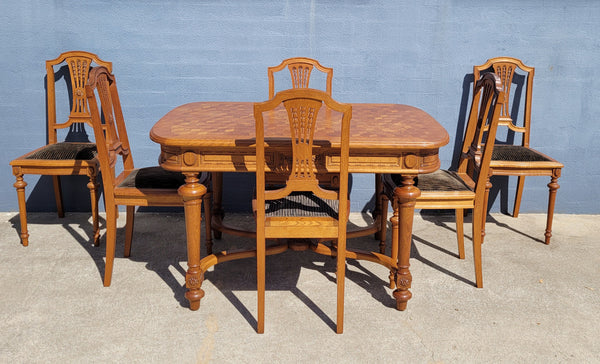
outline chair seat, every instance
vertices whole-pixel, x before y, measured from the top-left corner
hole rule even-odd
[[[185,176],[179,172],[168,171],[158,166],[150,167],[136,169],[129,173],[127,177],[117,186],[120,188],[154,189],[176,189],[185,184]],[[199,183],[204,185],[209,178],[209,173],[202,173],[199,178],[200,179]]]
[[[281,199],[275,200],[267,200],[265,204],[265,215],[267,218],[272,217],[330,217],[336,219],[338,218],[339,205],[338,200],[333,200],[323,199],[318,197],[312,193],[308,192],[294,192],[289,195]]]
[[[32,161],[32,159],[39,160],[91,160],[96,158],[97,152],[95,143],[84,143],[62,142],[50,144],[36,150],[24,158]]]
[[[467,191],[471,192],[474,190],[466,184],[459,174],[453,171],[443,170],[438,170],[434,172],[426,174],[422,174],[415,178],[415,186],[419,188],[422,191]],[[402,182],[401,175],[394,174],[390,176],[396,186],[401,186]]]
[[[550,162],[554,160],[540,153],[533,149],[517,145],[500,145],[496,144],[494,148],[492,156],[492,160],[498,160],[520,162]]]

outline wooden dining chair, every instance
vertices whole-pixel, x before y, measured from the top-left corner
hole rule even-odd
[[[98,203],[98,189],[97,176],[99,165],[96,156],[96,145],[88,139],[83,125],[88,123],[91,127],[91,119],[85,96],[84,89],[90,68],[94,65],[105,66],[108,70],[112,70],[112,63],[102,60],[95,54],[82,51],[69,51],[61,54],[55,59],[46,61],[47,133],[48,131],[47,144],[29,152],[11,161],[12,170],[16,180],[14,186],[17,191],[21,230],[20,235],[22,244],[27,247],[29,240],[27,220],[25,188],[27,184],[24,179],[24,174],[52,175],[55,200],[59,218],[64,217],[64,211],[60,176],[69,175],[86,175],[89,179],[87,186],[90,192],[93,230],[93,241],[96,246],[99,242]],[[55,85],[57,76],[64,79],[70,95],[70,112],[66,120],[61,122],[57,121],[57,108],[67,105],[57,105],[56,98]],[[58,133],[68,128],[68,133],[65,140],[59,142]]]
[[[183,200],[177,189],[186,183],[184,175],[178,172],[167,171],[158,166],[141,168],[135,168],[117,89],[115,77],[106,67],[96,67],[91,70],[85,91],[89,104],[102,174],[105,196],[106,220],[106,262],[104,276],[104,286],[110,286],[115,252],[118,205],[126,205],[125,246],[124,257],[130,256],[134,224],[135,206],[183,206]],[[208,192],[204,194],[206,229],[210,233],[210,214],[209,173],[202,173],[194,182],[205,186]],[[212,239],[208,233],[206,239]]]
[[[325,85],[326,87],[325,92],[330,96],[332,96],[332,88],[333,68],[322,66],[317,60],[305,57],[295,57],[283,60],[279,65],[268,68],[269,94],[269,99],[273,98],[275,94],[275,74],[287,67],[290,73],[291,81],[291,87],[286,87],[286,89],[295,88],[308,88],[311,77],[311,74],[314,68],[323,73],[326,77]]]
[[[332,248],[325,247],[320,241],[314,249],[320,253],[326,252],[337,257],[337,333],[343,333],[344,287],[346,247],[346,233],[349,207],[348,194],[349,135],[352,105],[338,103],[323,91],[304,88],[298,88],[279,92],[271,100],[254,104],[254,114],[256,122],[256,196],[252,203],[256,218],[257,270],[258,304],[258,333],[264,333],[265,291],[265,256],[273,252],[266,248],[266,240],[283,239],[313,238],[321,241],[325,239],[335,242]],[[332,158],[337,154],[340,158],[339,189],[326,189],[321,186],[314,161],[318,148],[335,146]],[[287,168],[288,177],[283,187],[276,189],[268,189],[265,176],[267,172],[276,169]],[[287,166],[274,165],[273,160],[265,150],[266,146],[270,147],[291,149],[291,156]],[[316,130],[330,128],[335,131],[332,136],[333,141],[315,139]],[[290,130],[290,138],[269,138],[269,131]],[[281,104],[287,112],[287,119],[276,119],[270,111],[279,108]],[[339,121],[334,121],[332,115],[321,109],[324,103],[326,110],[332,110],[339,113]],[[317,123],[322,114],[327,114],[321,123]]]
[[[490,164],[491,175],[518,176],[518,180],[515,197],[513,217],[518,217],[525,180],[525,176],[549,176],[551,180],[548,185],[549,193],[545,239],[546,244],[550,244],[553,216],[557,190],[559,186],[557,181],[561,174],[563,164],[540,152],[530,146],[532,91],[535,68],[527,66],[519,59],[508,57],[498,57],[487,60],[483,65],[474,66],[473,71],[476,80],[482,72],[495,72],[501,79],[504,91],[506,95],[505,99],[501,106],[501,114],[499,124],[507,127],[510,132],[522,134],[520,144],[513,144],[510,139],[505,143],[496,143]],[[512,117],[518,113],[521,99],[516,96],[510,97],[513,85],[517,88],[514,81],[517,77],[525,79],[520,86],[525,88],[524,110],[520,111],[523,122],[519,122]]]
[[[465,259],[463,230],[464,209],[473,209],[472,232],[474,262],[477,288],[483,287],[481,248],[482,236],[487,209],[486,197],[489,190],[489,166],[492,155],[500,112],[500,106],[504,99],[500,78],[493,73],[487,73],[476,82],[469,118],[462,146],[460,159],[457,171],[441,170],[428,174],[422,174],[417,177],[415,185],[421,193],[416,200],[415,209],[455,209],[456,225],[459,255],[460,259]],[[392,239],[397,240],[399,236],[398,220],[400,201],[395,191],[405,183],[401,175],[387,174],[383,176],[384,189],[382,229],[382,240],[385,241],[387,213],[387,200],[392,201],[394,217],[392,219]],[[398,243],[393,241],[392,248],[392,256],[396,256]],[[478,148],[484,142],[482,151]],[[389,285],[393,285],[392,279]]]

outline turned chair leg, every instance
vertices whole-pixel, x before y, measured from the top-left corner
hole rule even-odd
[[[548,206],[546,227],[545,236],[545,244],[550,244],[550,239],[552,235],[552,225],[556,196],[557,191],[560,186],[557,182],[557,180],[560,174],[560,170],[557,171],[553,171],[553,175],[551,181],[548,185],[549,191],[549,197]]]
[[[17,191],[18,202],[19,208],[20,224],[21,230],[20,235],[21,241],[23,246],[28,246],[28,239],[29,235],[27,227],[26,197],[25,196],[25,188],[28,184],[24,181],[23,174],[16,174],[16,181],[14,185]]]

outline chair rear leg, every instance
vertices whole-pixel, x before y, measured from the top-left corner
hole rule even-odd
[[[337,281],[337,321],[336,333],[340,334],[343,333],[344,305],[345,278],[346,258],[345,260],[346,243],[345,238],[341,238],[343,239],[338,239],[337,254],[337,267],[336,271]]]
[[[264,334],[265,306],[265,273],[266,255],[265,246],[266,244],[264,234],[264,230],[262,236],[258,236],[261,234],[257,231],[257,285],[258,305],[257,328],[257,333]]]
[[[459,259],[465,259],[464,236],[464,209],[456,209],[455,212],[456,227],[458,247],[459,255]]]
[[[517,218],[519,214],[520,207],[522,195],[524,188],[525,176],[519,176],[518,179],[517,187],[516,191],[514,207],[513,213],[513,217]]]
[[[126,209],[126,228],[125,226],[126,234],[125,241],[124,256],[129,257],[130,255],[132,243],[135,215],[135,206],[127,206]]]
[[[483,211],[479,208],[474,208],[473,215],[472,229],[473,245],[473,250],[476,284],[477,288],[483,288],[482,265],[482,238],[481,234],[482,228],[482,222],[484,217],[482,218]]]
[[[60,177],[61,176],[55,175],[53,177],[52,175],[55,199],[56,203],[57,211],[59,218],[63,218],[64,216],[63,202],[62,195],[62,191]]]
[[[25,188],[28,184],[24,181],[23,174],[19,173],[15,174],[16,178],[16,181],[14,185],[17,191],[18,203],[19,208],[20,224],[21,229],[20,234],[21,241],[23,246],[28,246],[28,239],[29,235],[27,225],[26,199],[25,192]]]
[[[104,277],[104,286],[107,287],[111,285],[112,273],[115,253],[116,237],[116,230],[117,226],[116,215],[116,206],[107,206],[106,209],[106,259]]]
[[[99,201],[99,192],[98,194],[99,185],[97,182],[95,171],[90,171],[89,174],[90,181],[89,181],[87,186],[90,191],[91,206],[92,214],[93,240],[94,246],[99,246],[100,242],[99,217],[99,207],[98,209]]]

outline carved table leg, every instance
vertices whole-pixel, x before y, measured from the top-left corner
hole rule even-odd
[[[409,263],[412,239],[412,231],[414,210],[416,199],[420,196],[421,192],[414,184],[414,175],[403,175],[402,187],[398,187],[394,191],[395,198],[398,202],[399,218],[399,241],[396,277],[396,289],[393,294],[397,302],[397,309],[402,311],[406,309],[408,300],[413,296],[409,290],[411,286],[412,278],[409,268]]]
[[[29,236],[27,228],[26,198],[25,195],[25,188],[27,184],[24,180],[22,173],[18,172],[19,173],[15,173],[16,179],[14,186],[16,188],[17,192],[19,209],[21,230],[20,235],[23,246],[28,246],[28,238]]]
[[[186,275],[186,286],[188,290],[185,295],[186,299],[190,302],[190,310],[198,310],[200,306],[200,301],[204,295],[204,291],[201,288],[204,276],[200,266],[201,219],[201,208],[203,196],[207,191],[206,187],[198,182],[197,173],[184,173],[186,184],[180,187],[178,191],[184,201],[187,243],[188,267]]]
[[[549,196],[547,216],[547,221],[545,235],[545,244],[549,244],[551,236],[553,216],[557,189],[560,187],[556,180],[560,177],[561,172],[560,168],[553,171],[551,181],[548,185],[549,191]]]

